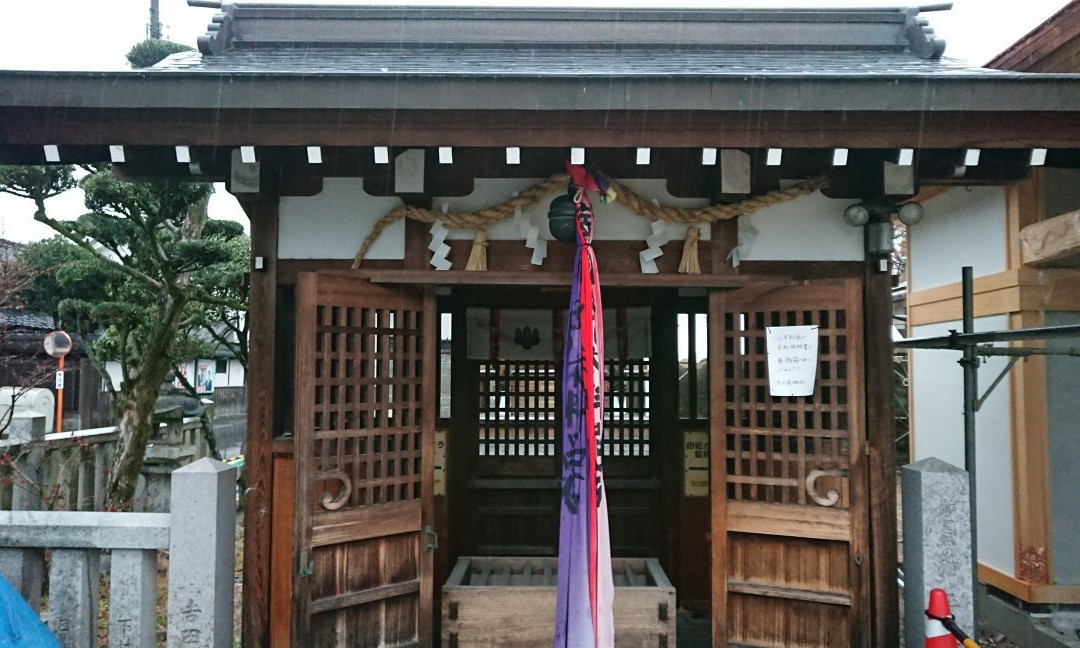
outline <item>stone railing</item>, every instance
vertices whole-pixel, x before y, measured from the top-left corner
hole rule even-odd
[[[111,466],[119,433],[116,426],[59,433],[45,434],[43,416],[31,414],[18,414],[12,421],[7,439],[0,439],[0,456],[9,457],[12,463],[0,462],[0,510],[37,510],[100,511],[104,501],[106,470]],[[210,454],[199,417],[187,417],[177,421],[160,424],[147,448],[135,506],[140,510],[167,511],[169,497],[169,475],[173,470]]]
[[[44,593],[49,605],[44,617],[50,630],[65,648],[97,646],[97,613],[100,600],[99,582],[103,566],[108,565],[108,646],[154,647],[157,633],[155,611],[159,595],[157,577],[159,552],[168,551],[167,600],[167,646],[231,646],[233,642],[233,580],[235,556],[235,469],[205,458],[172,472],[170,513],[116,513],[44,511],[0,511],[0,574],[39,612]],[[42,591],[45,552],[50,553],[47,592]]]

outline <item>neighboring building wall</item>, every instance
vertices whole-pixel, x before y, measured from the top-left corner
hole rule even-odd
[[[960,268],[971,265],[976,278],[1007,270],[1005,235],[1005,190],[1000,187],[956,187],[925,202],[925,218],[910,228],[910,290],[914,292],[954,283],[960,281]]]
[[[213,376],[213,385],[215,389],[219,387],[243,387],[245,383],[245,372],[242,364],[236,359],[228,359],[227,372],[217,372],[217,362],[213,359],[201,359],[199,360],[191,360],[184,362],[184,370],[191,381],[196,374],[196,365],[200,363],[208,365]],[[120,364],[109,360],[106,364],[106,369],[115,386],[119,389],[121,377]]]
[[[1080,500],[1077,496],[1077,470],[1080,464],[1080,402],[1080,358],[1059,356],[1046,358],[1046,369],[1050,491],[1051,499],[1051,571],[1052,583],[1063,585],[1080,585]],[[1047,312],[1046,319],[1047,326],[1073,325],[1080,324],[1080,312]],[[1076,340],[1059,339],[1046,343],[1049,348],[1076,347]]]
[[[242,363],[235,358],[228,361],[228,372],[224,375],[218,374],[219,385],[231,387],[243,387],[245,384],[245,370]]]
[[[1002,272],[1008,268],[1005,239],[1006,223],[1006,194],[1002,187],[955,187],[925,202],[925,219],[910,228],[910,282],[912,294],[960,282],[962,266],[972,265],[975,278]],[[977,482],[979,561],[1009,575],[1015,574],[1010,380],[1006,377],[977,414]],[[911,378],[912,462],[934,456],[963,469],[964,456],[962,368],[957,364],[961,354],[954,351],[915,351],[911,358]],[[961,321],[922,321],[914,316],[909,333],[912,337],[943,335],[962,328]],[[983,391],[1008,362],[996,357],[983,364],[978,373]],[[976,318],[976,330],[1006,329],[1010,326],[1007,315]]]
[[[1012,464],[1012,435],[1009,378],[1005,378],[976,415],[977,438],[976,451],[979,561],[1009,575],[1014,574],[1014,522]],[[963,372],[958,363],[961,354],[955,351],[924,350],[914,352],[911,377],[913,408],[913,461],[935,457],[964,469],[963,388]],[[979,372],[980,393],[984,393],[986,388],[1007,364],[1007,358],[991,358],[981,365]],[[951,330],[963,328],[960,321],[953,321],[913,327],[913,337],[945,335]],[[976,318],[976,331],[1005,329],[1009,320],[1003,316]]]
[[[1045,190],[1045,217],[1049,218],[1063,214],[1080,208],[1080,170],[1070,169],[1054,169],[1048,168],[1043,171],[1043,186]]]

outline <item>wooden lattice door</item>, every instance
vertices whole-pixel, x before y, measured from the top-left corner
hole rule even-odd
[[[856,279],[713,293],[710,304],[711,456],[713,646],[868,646],[869,616],[868,506],[866,482],[862,300],[861,285]],[[813,395],[805,397],[771,397],[766,348],[766,327],[803,325],[819,326],[817,371]]]
[[[433,491],[432,476],[435,336],[423,334],[436,331],[433,297],[401,288],[380,287],[349,275],[301,273],[297,286],[295,430],[297,498],[295,524],[297,559],[293,645],[394,647],[430,645],[432,618],[432,550],[436,543],[430,532]]]

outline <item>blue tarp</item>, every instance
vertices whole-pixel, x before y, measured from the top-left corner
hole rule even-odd
[[[18,593],[4,578],[0,575],[0,648],[60,648],[60,644],[53,636],[34,611]]]

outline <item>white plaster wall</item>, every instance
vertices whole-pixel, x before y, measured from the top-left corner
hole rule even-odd
[[[1009,575],[1015,574],[1013,547],[1013,491],[1011,429],[1010,380],[1007,376],[996,388],[976,416],[976,451],[979,561]],[[914,457],[913,462],[934,456],[963,469],[964,463],[963,402],[963,378],[957,351],[923,350],[914,352],[911,371]],[[980,396],[1008,362],[1005,358],[991,358],[981,365],[978,376]],[[945,335],[952,329],[961,330],[960,321],[913,327],[913,337]],[[1008,325],[1006,316],[976,318],[975,331],[1005,329]]]
[[[844,208],[858,201],[829,199],[818,191],[740,218],[738,230],[738,258],[743,261],[821,260],[838,261],[860,261],[864,259],[864,240],[862,228],[848,226],[843,219]]]
[[[962,266],[972,265],[975,278],[1004,271],[1007,267],[1006,251],[1005,190],[1001,187],[956,187],[924,203],[926,212],[923,220],[910,228],[910,290],[918,291],[960,282]]]
[[[279,214],[279,257],[285,259],[319,258],[352,259],[370,230],[383,215],[401,203],[396,197],[376,197],[364,193],[360,178],[326,178],[322,192],[312,197],[282,197]],[[845,225],[841,213],[852,201],[831,200],[817,192],[761,211],[741,219],[739,230],[741,260],[861,260],[863,256],[862,230]],[[434,197],[433,207],[450,211],[470,211],[502,203],[541,179],[479,178],[472,193],[461,197]],[[651,223],[617,200],[613,204],[594,204],[596,216],[595,240],[642,240],[651,234]],[[675,198],[668,193],[664,179],[620,180],[638,194],[664,205],[691,208],[708,205],[706,198]],[[402,259],[404,255],[404,220],[387,227],[368,253],[368,259]],[[548,205],[557,192],[521,212],[539,230],[541,239],[551,240],[547,224]],[[489,240],[523,240],[522,228],[509,218],[487,230]],[[682,243],[687,226],[666,223],[666,236],[670,242]],[[473,230],[451,230],[449,239],[472,239]],[[665,247],[665,253],[681,253],[681,247]],[[710,240],[710,228],[704,227],[701,239]]]
[[[363,189],[362,178],[325,178],[322,193],[308,197],[282,197],[279,206],[279,224],[278,257],[284,259],[352,259],[375,223],[389,211],[402,203],[395,197],[378,197],[367,194]],[[399,220],[386,228],[367,254],[367,259],[403,259],[405,246],[405,220]]]

